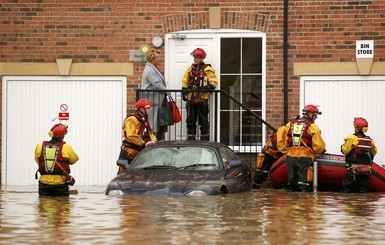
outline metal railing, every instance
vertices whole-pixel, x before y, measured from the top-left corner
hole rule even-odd
[[[262,112],[261,108],[255,105],[248,106],[242,103],[235,97],[239,95],[232,95],[223,90],[206,90],[202,89],[196,90],[146,90],[136,89],[136,99],[145,98],[149,99],[155,106],[161,106],[165,94],[169,93],[179,108],[182,119],[179,123],[167,127],[167,131],[163,137],[167,140],[187,140],[186,118],[187,114],[186,107],[186,102],[182,98],[182,92],[210,92],[209,107],[210,135],[210,140],[223,143],[240,153],[255,153],[260,152],[264,142],[262,131],[265,130],[267,136],[274,133],[276,129],[264,120],[262,118]],[[197,140],[200,135],[199,125],[197,125]],[[251,94],[251,97],[259,99]],[[153,119],[150,123],[154,125]]]

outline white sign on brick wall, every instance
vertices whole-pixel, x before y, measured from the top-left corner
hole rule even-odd
[[[374,41],[372,40],[359,40],[361,41],[356,41],[356,59],[361,58],[373,58],[374,56]]]

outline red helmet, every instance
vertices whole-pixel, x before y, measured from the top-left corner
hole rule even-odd
[[[189,54],[194,57],[198,57],[205,58],[207,54],[206,53],[203,49],[199,48],[195,48],[197,49],[194,49],[192,53]]]
[[[319,111],[317,107],[318,106],[312,105],[314,104],[310,104],[308,105],[307,105],[303,108],[302,113],[305,114],[308,112],[316,113],[316,114],[320,115],[323,113]]]
[[[366,132],[368,129],[368,123],[365,118],[359,117],[355,117],[353,123],[355,128],[363,132]]]
[[[148,108],[152,106],[151,102],[149,100],[145,99],[140,99],[136,102],[135,107],[135,109],[138,110],[143,107],[146,108]]]
[[[67,130],[68,126],[64,124],[58,123],[60,124],[55,124],[50,130],[49,135],[50,137],[57,136],[64,136],[67,132]]]

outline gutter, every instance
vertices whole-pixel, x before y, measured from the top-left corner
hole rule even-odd
[[[283,125],[285,125],[288,121],[288,1],[290,0],[284,0],[284,29],[283,38],[284,36],[283,43],[284,56],[283,59],[283,69],[284,91],[284,120]]]

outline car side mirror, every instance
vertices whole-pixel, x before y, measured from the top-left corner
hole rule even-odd
[[[118,159],[116,163],[117,163],[118,166],[123,168],[125,169],[129,166],[128,161],[129,160],[123,159]]]
[[[242,164],[242,160],[232,160],[232,162],[231,160],[227,166],[227,169],[235,168],[241,166]]]

